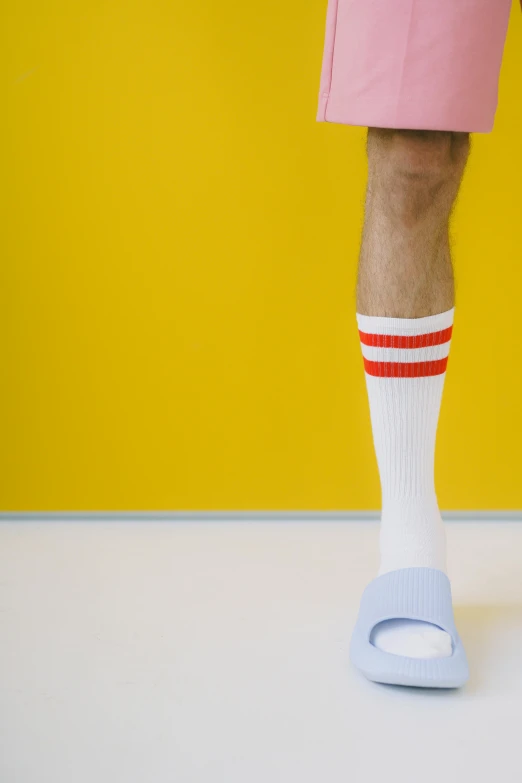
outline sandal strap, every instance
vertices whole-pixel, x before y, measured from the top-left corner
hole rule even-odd
[[[439,626],[451,636],[454,644],[458,641],[458,636],[454,621],[450,581],[442,570],[420,567],[399,569],[383,574],[370,582],[362,595],[358,622],[360,629],[370,638],[371,631],[380,622],[387,619],[406,619],[419,620]]]

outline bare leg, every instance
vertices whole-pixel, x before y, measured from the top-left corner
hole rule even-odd
[[[368,161],[368,180],[365,219],[360,255],[357,285],[357,311],[367,315],[407,318],[416,318],[448,310],[454,305],[454,283],[449,244],[449,218],[458,190],[469,151],[469,134],[431,131],[403,131],[369,128],[367,141]]]

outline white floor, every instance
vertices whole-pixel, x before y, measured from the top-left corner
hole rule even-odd
[[[347,650],[361,592],[377,568],[377,523],[291,522],[1,522],[0,530],[0,783],[317,783],[429,783],[520,782],[522,778],[522,525],[515,523],[448,523],[450,570],[459,630],[466,646],[473,677],[463,691],[428,691],[370,684],[348,665]]]

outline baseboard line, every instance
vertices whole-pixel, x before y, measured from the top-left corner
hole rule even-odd
[[[280,511],[274,510],[250,511],[107,511],[74,511],[38,512],[8,511],[0,512],[0,521],[156,521],[176,521],[180,522],[199,521],[328,521],[350,522],[371,521],[379,521],[381,512],[377,510],[345,511]],[[443,521],[471,522],[488,521],[511,522],[522,522],[522,510],[497,511],[493,510],[441,510]]]

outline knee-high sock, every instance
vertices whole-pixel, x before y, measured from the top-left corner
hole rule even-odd
[[[446,571],[446,547],[444,526],[438,506],[434,482],[435,441],[450,345],[455,307],[442,313],[415,319],[368,316],[356,313],[363,357],[373,436],[381,483],[382,503],[380,538],[380,574],[400,568],[415,567],[430,567]]]

